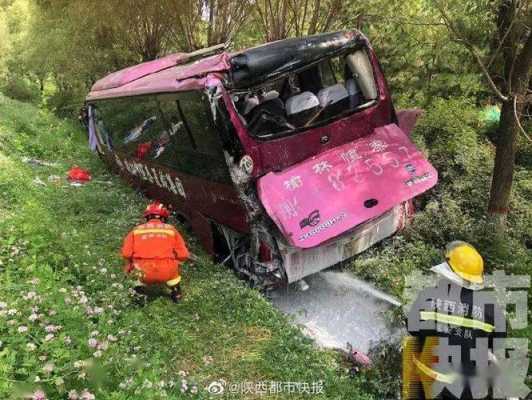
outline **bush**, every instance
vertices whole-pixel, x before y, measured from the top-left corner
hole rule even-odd
[[[532,198],[531,194],[532,182],[528,171],[517,165],[512,198],[512,210],[509,216],[509,228],[504,239],[498,236],[486,215],[494,153],[494,148],[485,133],[486,127],[479,118],[480,110],[466,99],[437,99],[426,111],[413,133],[413,139],[426,154],[439,173],[439,183],[416,202],[420,206],[412,224],[402,234],[396,235],[362,254],[353,263],[352,267],[358,275],[372,280],[379,286],[400,297],[403,293],[405,276],[416,270],[426,270],[442,260],[442,252],[446,244],[453,240],[464,240],[476,246],[484,257],[488,271],[499,267],[511,273],[529,273],[532,261],[529,252],[532,227],[531,222]]]
[[[21,101],[35,103],[39,103],[41,95],[38,84],[27,79],[13,74],[9,74],[0,86],[0,92],[9,97]]]

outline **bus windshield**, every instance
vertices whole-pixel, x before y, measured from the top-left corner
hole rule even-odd
[[[232,98],[239,113],[243,118],[251,135],[263,139],[272,138],[293,133],[340,118],[353,112],[372,106],[377,101],[377,90],[371,63],[365,49],[360,49],[350,53],[324,59],[296,71],[289,72],[278,78],[248,89],[233,91]]]

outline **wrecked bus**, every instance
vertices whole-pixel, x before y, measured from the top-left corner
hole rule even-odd
[[[218,48],[187,54],[179,53],[114,72],[95,83],[87,97],[90,143],[110,167],[149,196],[171,205],[177,217],[189,225],[206,250],[223,262],[230,262],[239,275],[246,277],[256,287],[267,288],[291,283],[350,258],[404,227],[412,211],[411,200],[436,184],[437,172],[412,143],[399,120],[412,120],[412,114],[397,117],[386,82],[374,52],[365,36],[356,30],[283,40],[232,53]]]

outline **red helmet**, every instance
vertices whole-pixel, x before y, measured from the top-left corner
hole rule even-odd
[[[151,216],[157,216],[161,218],[168,218],[170,214],[168,210],[162,203],[158,202],[153,202],[149,204],[144,212],[144,217],[147,218]]]

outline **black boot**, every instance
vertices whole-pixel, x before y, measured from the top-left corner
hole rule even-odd
[[[171,292],[170,296],[172,300],[174,303],[178,303],[180,302],[182,298],[182,294],[180,284],[177,284],[177,285],[171,288]]]
[[[133,301],[139,306],[145,306],[147,303],[147,290],[146,286],[142,285],[138,285],[133,288],[133,289],[135,293]]]

